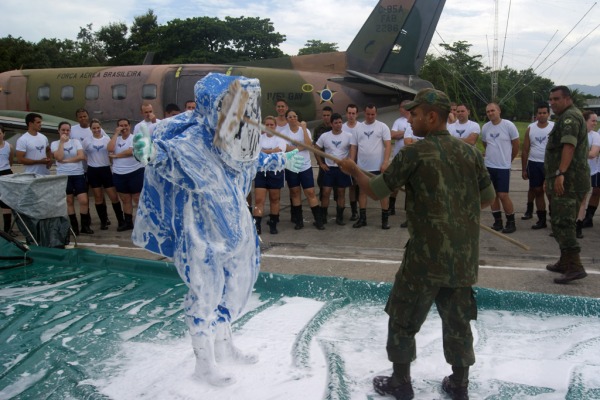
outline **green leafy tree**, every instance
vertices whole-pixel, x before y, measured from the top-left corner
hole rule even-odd
[[[300,49],[298,53],[299,56],[303,55],[324,53],[329,52],[334,52],[338,51],[338,47],[337,43],[323,42],[320,40],[308,40],[303,48]]]
[[[10,35],[4,38],[0,38],[0,72],[16,69],[25,68],[34,68],[32,66],[35,62],[35,46],[33,43],[26,41],[20,37],[16,38]]]
[[[80,30],[77,36],[77,40],[79,48],[81,66],[100,65],[106,62],[107,58],[103,43],[98,40],[95,33],[92,30],[93,24],[89,23],[84,27],[80,27]]]
[[[117,23],[111,23],[100,28],[100,30],[96,32],[97,39],[103,43],[106,54],[108,58],[107,63],[113,65],[117,65],[121,61],[126,61],[122,59],[130,50],[130,44],[127,36],[128,32],[128,28],[126,24],[119,22]]]

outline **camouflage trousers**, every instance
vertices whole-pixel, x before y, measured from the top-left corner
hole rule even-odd
[[[580,246],[576,237],[576,221],[578,212],[585,193],[566,193],[560,197],[553,195],[550,199],[550,207],[552,231],[555,239],[559,245],[560,251],[571,251],[580,252]]]
[[[425,320],[434,301],[442,321],[443,344],[445,360],[452,366],[463,367],[475,364],[475,358],[470,321],[477,319],[477,306],[472,287],[466,287],[452,288],[410,283],[397,276],[385,308],[386,312],[389,316],[387,344],[386,348],[389,361],[396,363],[408,364],[416,359],[416,346],[415,337]]]

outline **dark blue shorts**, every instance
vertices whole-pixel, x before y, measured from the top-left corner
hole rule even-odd
[[[545,179],[544,163],[542,162],[528,161],[527,166],[527,172],[529,179],[529,187],[532,188],[542,187]]]
[[[113,177],[110,166],[98,167],[94,167],[88,166],[87,177],[89,185],[93,188],[98,188],[102,187],[107,188],[114,187]]]
[[[82,193],[87,193],[88,189],[85,175],[69,175],[68,177],[66,191],[66,195],[74,195],[76,196]]]
[[[348,174],[343,173],[339,167],[332,167],[330,166],[328,171],[324,171],[323,178],[323,187],[334,187],[345,188],[351,186],[352,182],[351,183],[351,178]]]
[[[509,169],[487,168],[487,169],[489,173],[492,183],[496,193],[509,193],[510,176],[511,170]]]
[[[312,168],[308,168],[307,170],[297,173],[292,172],[288,170],[285,174],[285,179],[287,183],[289,188],[293,188],[301,186],[304,189],[314,188],[314,178]]]
[[[262,172],[260,171],[256,173],[255,182],[255,188],[270,189],[279,189],[283,188],[284,184],[285,174],[282,170],[277,172],[273,171]]]
[[[113,179],[114,185],[118,193],[131,194],[136,194],[141,192],[143,186],[144,174],[145,168],[139,168],[139,169],[130,173],[126,174],[113,174]]]
[[[591,186],[594,187],[600,187],[600,173],[595,173],[597,174],[591,175]]]

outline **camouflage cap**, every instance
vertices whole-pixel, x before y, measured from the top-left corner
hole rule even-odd
[[[451,108],[449,99],[445,93],[441,91],[431,88],[427,88],[419,91],[416,95],[413,101],[407,103],[404,107],[405,110],[410,110],[420,105],[425,105],[434,106],[449,112]]]

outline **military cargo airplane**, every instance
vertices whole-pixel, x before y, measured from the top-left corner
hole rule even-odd
[[[225,65],[189,64],[16,70],[0,73],[0,109],[42,112],[66,118],[74,118],[76,109],[82,107],[88,110],[91,118],[98,118],[110,129],[118,118],[141,119],[140,107],[144,103],[152,104],[157,115],[162,118],[164,106],[173,102],[183,109],[185,101],[193,99],[193,85],[210,71],[260,79],[262,90],[262,115],[273,114],[275,101],[281,97],[307,121],[313,121],[319,118],[322,107],[329,105],[337,112],[343,113],[347,104],[353,103],[361,107],[371,102],[379,107],[396,106],[402,99],[411,98],[420,88],[431,87],[430,83],[416,76],[423,62],[446,0],[380,0],[346,51],[280,58]]]

